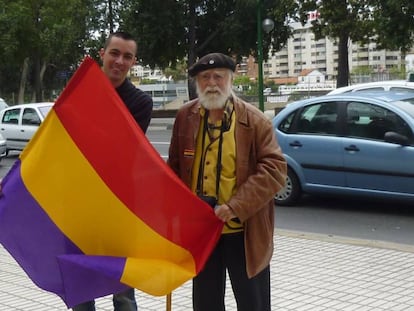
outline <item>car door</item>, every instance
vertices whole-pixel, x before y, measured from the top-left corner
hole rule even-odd
[[[4,111],[3,112],[1,120],[1,125],[0,129],[2,134],[6,140],[7,144],[7,149],[20,149],[20,144],[21,144],[19,139],[20,135],[20,130],[21,114],[22,108],[12,108]]]
[[[21,123],[19,136],[21,144],[21,149],[23,149],[27,144],[37,130],[41,123],[41,118],[40,118],[38,110],[32,107],[25,107],[22,112],[21,115]]]
[[[323,102],[306,106],[299,112],[295,119],[289,132],[284,135],[282,143],[282,150],[294,163],[297,172],[302,181],[302,185],[306,191],[309,187],[314,189],[328,186],[332,187],[345,185],[345,178],[343,169],[342,138],[337,135],[337,108],[338,104],[335,102]]]
[[[353,116],[358,115],[358,117],[347,117],[355,119],[353,121],[349,120],[348,125],[349,130],[343,141],[344,163],[346,171],[346,181],[347,187],[404,193],[414,193],[414,165],[412,165],[414,157],[414,146],[404,146],[384,141],[384,135],[386,131],[393,131],[413,138],[412,129],[400,116],[386,108],[372,104],[357,102],[352,102],[347,105],[347,112],[348,116]]]

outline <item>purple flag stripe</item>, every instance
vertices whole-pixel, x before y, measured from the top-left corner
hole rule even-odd
[[[66,237],[63,233],[53,222],[26,188],[20,174],[21,163],[18,159],[3,182],[2,192],[3,196],[0,202],[0,243],[7,249],[36,285],[43,289],[56,293],[70,306],[92,299],[98,293],[102,295],[125,290],[127,287],[119,282],[124,268],[125,258],[120,258],[93,256],[85,256],[79,248]],[[73,293],[74,297],[64,297],[68,292]],[[75,291],[68,291],[68,287]]]

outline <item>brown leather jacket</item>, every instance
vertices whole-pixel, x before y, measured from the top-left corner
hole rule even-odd
[[[274,211],[274,195],[284,186],[287,168],[286,163],[276,139],[271,122],[255,107],[239,99],[235,99],[234,104],[237,122],[235,127],[236,149],[236,168],[237,192],[227,203],[244,225],[244,231],[247,265],[246,270],[249,277],[255,276],[269,264],[273,253]],[[189,155],[188,150],[196,150],[196,139],[199,127],[200,117],[199,109],[200,105],[197,99],[186,104],[178,111],[174,125],[169,152],[168,164],[188,187],[191,187],[191,180],[194,157]]]

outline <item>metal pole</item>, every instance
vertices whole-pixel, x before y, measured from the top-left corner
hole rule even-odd
[[[172,306],[172,293],[168,293],[170,294],[167,294],[166,299],[166,311],[171,311],[172,309],[171,310]]]
[[[264,112],[264,105],[263,84],[263,52],[262,31],[262,0],[258,0],[257,11],[257,38],[258,36],[257,42],[258,50],[257,48],[258,60],[258,83],[259,109]]]

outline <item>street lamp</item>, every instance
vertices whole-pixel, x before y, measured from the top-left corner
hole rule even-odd
[[[272,19],[268,18],[267,18],[263,20],[262,25],[263,30],[268,34],[269,33],[273,30],[274,26],[274,21]]]
[[[266,33],[270,33],[274,27],[274,21],[268,18],[262,21],[262,0],[259,0],[257,8],[257,25],[258,47],[258,52],[257,50],[258,58],[258,75],[259,109],[264,112],[264,105],[263,84],[263,51],[262,32],[262,28]]]

